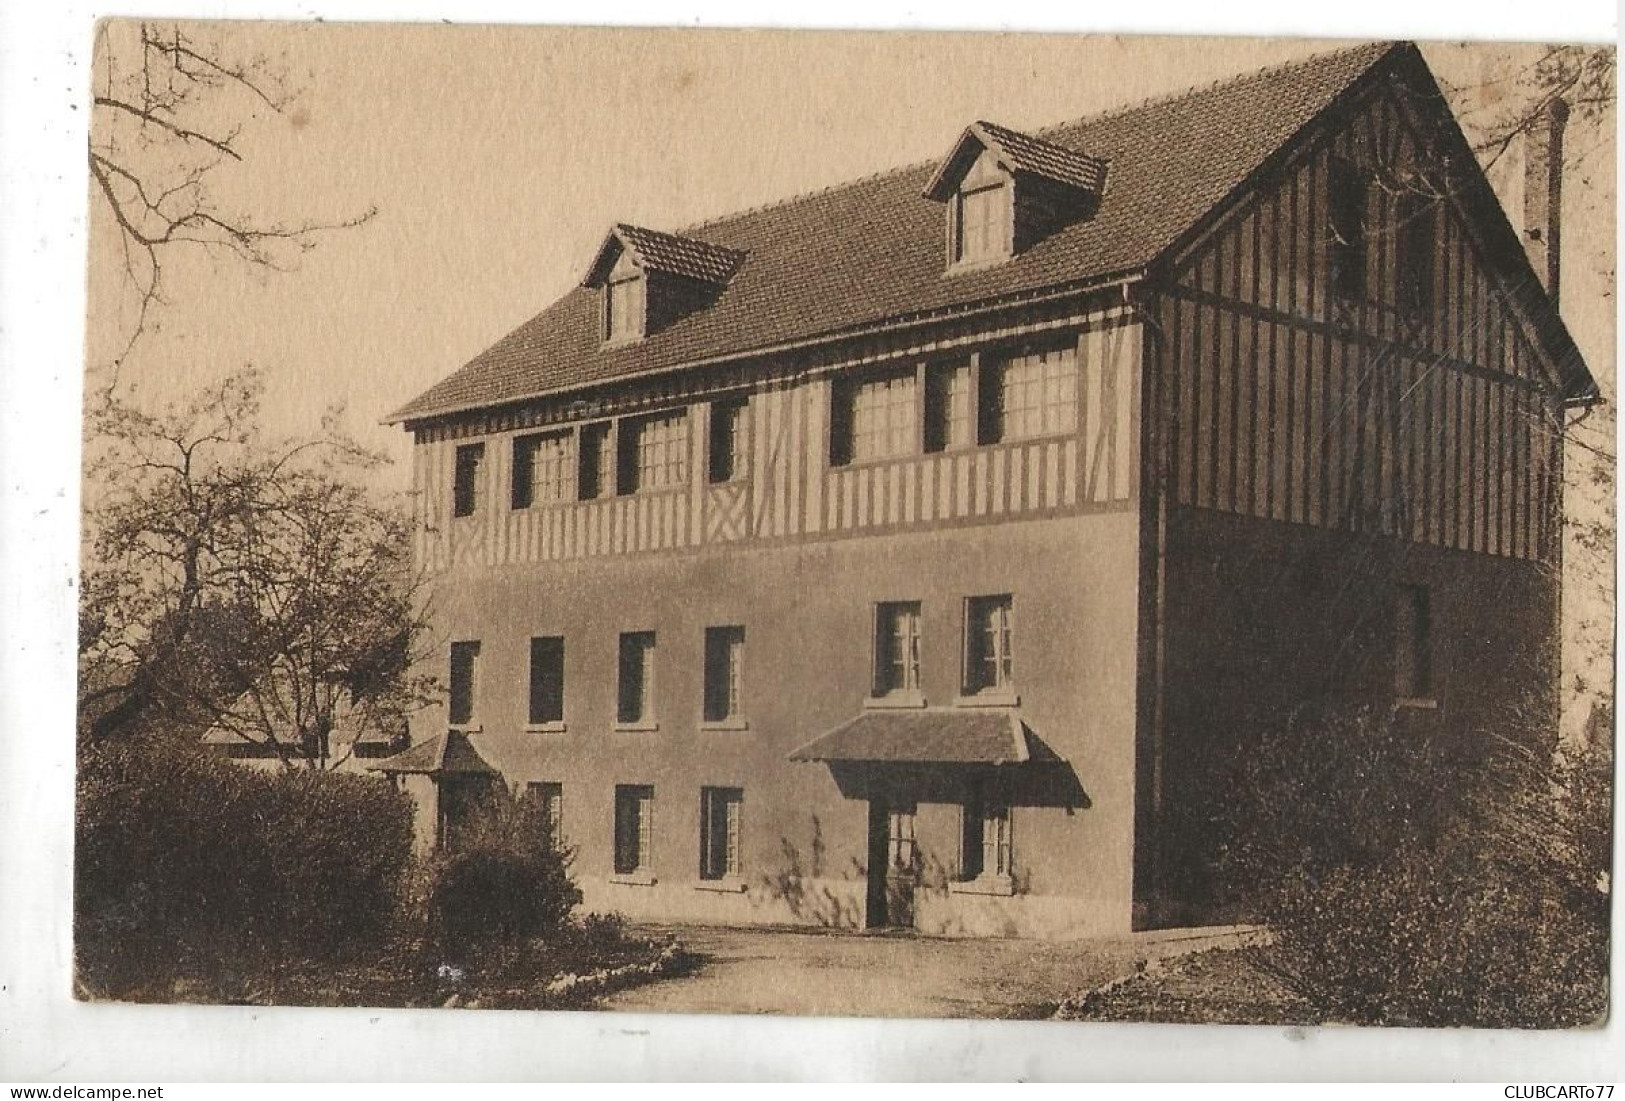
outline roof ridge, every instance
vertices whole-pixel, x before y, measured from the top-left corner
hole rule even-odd
[[[1260,67],[1230,76],[1216,78],[1208,82],[1157,94],[1144,99],[1123,104],[1073,119],[1046,125],[1031,132],[1032,136],[1041,136],[1114,118],[1140,110],[1174,103],[1224,87],[1238,86],[1325,62],[1333,58],[1380,46],[1383,52],[1401,44],[1401,40],[1372,39],[1355,44],[1321,51],[1298,58]]]
[[[1173,103],[1223,87],[1240,85],[1321,63],[1336,57],[1379,46],[1384,52],[1401,44],[1402,40],[1372,39],[1261,67],[1238,74],[1133,101],[1029,130],[1017,130],[1013,127],[995,122],[995,126],[1048,141],[1070,151],[1104,158],[1054,142],[1049,135],[1086,125],[1104,121],[1134,112]],[[931,167],[941,162],[941,156],[881,170],[707,218],[667,232],[683,235],[780,209],[822,196]]]

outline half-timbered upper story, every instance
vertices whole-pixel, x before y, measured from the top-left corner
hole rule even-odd
[[[1134,508],[1146,490],[1172,503],[1535,559],[1553,546],[1563,409],[1594,398],[1596,387],[1414,45],[1374,43],[1070,125],[1028,134],[986,122],[970,124],[942,159],[671,234],[620,224],[607,235],[579,287],[394,415],[415,433],[421,560],[428,568],[564,560]]]

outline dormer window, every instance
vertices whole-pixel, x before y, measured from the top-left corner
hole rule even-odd
[[[948,266],[950,271],[978,268],[1017,256],[1060,229],[1093,216],[1105,187],[1106,163],[1098,158],[987,122],[977,122],[965,131],[924,192],[925,197],[947,206]]]
[[[742,252],[705,242],[618,223],[606,237],[582,285],[600,292],[603,342],[608,345],[628,344],[652,335],[715,303],[745,258]]]
[[[957,226],[954,262],[969,264],[989,262],[1008,256],[1009,229],[1008,220],[1010,188],[1001,181],[990,185],[960,191],[957,197]]]
[[[641,276],[635,274],[613,279],[606,285],[604,293],[605,331],[605,341],[613,343],[635,340],[644,335],[643,312],[643,281]]]

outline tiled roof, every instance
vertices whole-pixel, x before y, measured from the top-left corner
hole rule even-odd
[[[727,284],[745,257],[742,252],[695,239],[625,224],[617,224],[611,234],[633,250],[645,268],[716,284]],[[588,285],[598,281],[589,276]]]
[[[1010,764],[1027,762],[1033,756],[1029,747],[1029,732],[1014,708],[933,708],[929,709],[880,709],[866,711],[791,754],[794,761],[871,761],[970,764]]]
[[[1104,180],[1106,163],[1099,158],[986,121],[980,121],[975,125],[1007,156],[1012,169],[1034,173],[1089,191],[1098,191]]]
[[[1111,166],[1108,186],[1093,217],[1068,226],[1003,264],[944,279],[942,208],[921,195],[937,164],[915,165],[684,230],[683,236],[749,256],[715,303],[634,344],[606,346],[601,342],[598,291],[579,286],[397,412],[391,420],[410,420],[550,393],[865,328],[875,324],[1055,287],[1139,273],[1378,62],[1399,46],[1373,42],[1040,132],[1045,143],[1106,160]]]
[[[484,775],[495,775],[499,771],[484,759],[465,732],[450,731],[415,745],[400,753],[367,766],[371,770],[400,773]]]

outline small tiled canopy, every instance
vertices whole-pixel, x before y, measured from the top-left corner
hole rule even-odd
[[[869,709],[790,754],[791,761],[916,763],[927,764],[1003,765],[1055,759],[1053,752],[1042,746],[1014,708]]]
[[[434,775],[499,775],[498,770],[483,758],[465,733],[458,731],[449,731],[367,767],[373,770],[392,773],[408,773]]]

